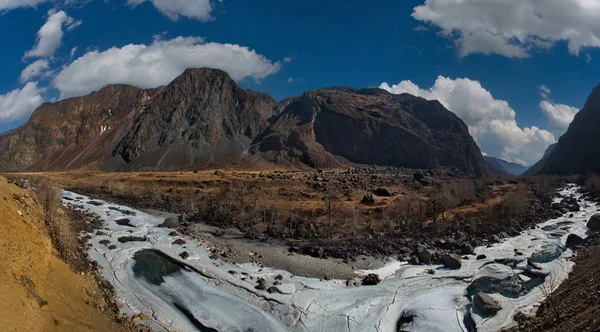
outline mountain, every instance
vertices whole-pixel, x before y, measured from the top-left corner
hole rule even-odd
[[[523,174],[527,169],[527,167],[521,165],[516,163],[506,161],[502,159],[486,156],[484,156],[484,160],[489,163],[500,169],[508,174],[518,176]]]
[[[145,168],[156,169],[177,169],[226,162],[246,154],[251,142],[269,125],[268,120],[279,112],[278,104],[267,94],[243,90],[222,70],[188,69],[152,99],[131,129],[118,144],[114,160],[104,168],[124,170]]]
[[[600,131],[597,129],[600,124],[600,84],[593,89],[591,94],[588,98],[583,109],[576,114],[566,133],[560,138],[553,151],[548,157],[540,172],[548,174],[577,174],[596,173],[600,172],[600,145],[596,143],[600,141]]]
[[[486,172],[481,152],[468,132],[467,126],[453,113],[444,108],[439,102],[426,100],[406,94],[395,95],[379,89],[359,89],[335,87],[307,92],[298,98],[286,101],[285,109],[263,133],[254,142],[251,152],[260,154],[269,161],[298,161],[313,167],[331,167],[340,162],[339,157],[354,163],[384,165],[414,168],[430,168],[440,165],[456,167],[466,172],[480,175]]]
[[[541,171],[545,164],[547,159],[554,150],[556,146],[556,142],[555,144],[550,145],[546,150],[542,158],[542,159],[532,166],[525,172],[524,171],[524,175],[531,176],[538,174]]]
[[[189,169],[237,163],[250,167],[256,161],[307,167],[333,167],[360,164],[421,168],[452,166],[470,174],[483,175],[486,171],[484,160],[466,125],[437,101],[429,101],[406,94],[394,95],[379,89],[331,88],[313,91],[277,103],[266,94],[242,89],[222,70],[204,68],[187,70],[167,86],[146,90],[124,85],[111,85],[89,95],[41,105],[34,113],[29,122],[10,132],[0,134],[0,171],[58,171],[80,169],[112,171]]]

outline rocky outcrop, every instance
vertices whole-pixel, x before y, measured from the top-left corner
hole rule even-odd
[[[252,151],[274,162],[298,162],[314,167],[327,167],[339,165],[345,162],[429,169],[438,166],[454,166],[468,173],[480,175],[485,174],[485,166],[481,152],[470,135],[467,127],[459,118],[436,101],[429,101],[406,94],[394,95],[379,89],[330,88],[308,92],[295,100],[289,101],[283,112],[266,131],[255,140]]]

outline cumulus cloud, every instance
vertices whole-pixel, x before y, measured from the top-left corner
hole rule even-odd
[[[48,13],[48,17],[46,22],[40,29],[37,34],[37,38],[36,43],[32,50],[25,52],[25,58],[34,57],[52,57],[61,44],[63,35],[64,35],[63,26],[65,26],[69,32],[70,31],[80,25],[82,21],[75,21],[63,11],[58,11],[50,10]]]
[[[0,12],[12,10],[18,8],[31,7],[35,7],[42,3],[50,1],[51,0],[0,0]]]
[[[543,50],[552,47],[559,42],[566,42],[571,54],[578,55],[583,47],[600,47],[600,1],[590,0],[565,0],[555,1],[521,0],[485,1],[477,0],[426,0],[423,4],[415,7],[411,17],[439,28],[442,35],[454,41],[458,45],[460,56],[466,56],[473,53],[496,54],[508,57],[523,58],[528,57],[533,50]]]
[[[40,59],[27,66],[22,72],[20,76],[20,80],[24,83],[34,78],[41,76],[45,76],[48,72],[50,65],[48,61],[43,59]]]
[[[481,149],[483,153],[510,161],[530,165],[538,161],[542,156],[546,148],[555,141],[554,135],[548,131],[533,126],[529,128],[520,128],[515,119],[515,112],[506,101],[495,99],[490,92],[481,86],[480,82],[465,78],[453,79],[439,76],[432,87],[428,89],[423,89],[410,81],[403,81],[396,85],[391,86],[387,83],[382,83],[380,88],[395,94],[407,93],[430,100],[437,100],[463,120],[468,126],[471,134]]]
[[[150,1],[158,11],[172,20],[177,20],[182,16],[205,22],[213,20],[211,13],[213,9],[213,6],[210,0],[127,0],[127,3],[133,7],[145,2]]]
[[[540,102],[539,106],[548,119],[549,128],[559,136],[563,134],[568,128],[568,127],[573,120],[575,116],[579,109],[568,105],[560,104],[556,104],[546,100]]]
[[[234,80],[238,81],[248,78],[260,80],[279,71],[281,67],[281,62],[274,62],[247,47],[233,44],[208,43],[198,37],[178,37],[170,40],[155,39],[150,45],[136,44],[130,44],[120,48],[114,47],[104,51],[95,51],[89,52],[63,68],[54,80],[54,85],[60,92],[62,98],[84,95],[112,83],[130,84],[143,88],[152,88],[169,83],[187,68],[202,67],[210,67],[227,71]]]
[[[41,94],[42,90],[37,87],[37,82],[29,82],[21,90],[17,89],[4,95],[0,95],[0,123],[8,123],[27,118],[43,101]]]

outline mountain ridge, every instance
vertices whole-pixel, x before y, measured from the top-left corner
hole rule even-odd
[[[35,111],[29,122],[11,132],[0,134],[0,171],[60,171],[78,169],[90,169],[110,171],[155,170],[176,170],[221,165],[247,159],[284,165],[297,163],[310,167],[335,167],[359,164],[421,168],[452,166],[471,174],[480,175],[485,174],[485,164],[480,151],[461,119],[438,103],[406,94],[394,95],[379,89],[368,88],[334,87],[308,91],[300,96],[288,98],[278,103],[267,94],[243,89],[224,71],[205,68],[187,70],[168,85],[146,90],[126,85],[114,84],[85,96],[66,99],[55,103],[45,103]]]

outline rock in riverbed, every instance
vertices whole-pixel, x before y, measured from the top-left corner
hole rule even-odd
[[[492,315],[496,313],[503,308],[501,306],[494,298],[487,294],[482,292],[479,292],[473,296],[473,305],[477,310],[483,314],[488,315]]]
[[[451,269],[460,269],[462,265],[462,258],[459,256],[455,254],[449,254],[444,256],[444,267]]]
[[[594,214],[589,220],[587,224],[587,228],[593,231],[600,231],[600,214]]]

